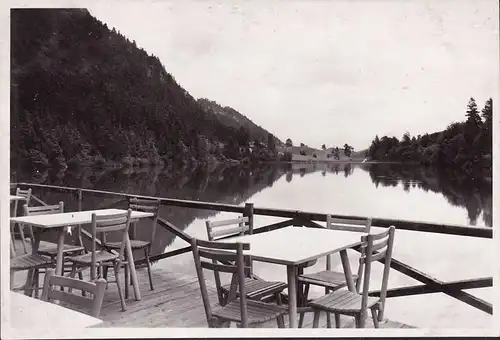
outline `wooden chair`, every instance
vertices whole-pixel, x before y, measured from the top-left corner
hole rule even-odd
[[[299,285],[303,285],[303,291],[301,305],[306,307],[307,303],[310,285],[320,286],[325,288],[325,294],[347,286],[344,272],[331,271],[331,255],[326,256],[326,270],[317,272],[299,275],[298,280]],[[347,219],[337,219],[327,215],[326,227],[327,229],[348,231],[369,234],[371,227],[371,218],[359,220]],[[363,266],[359,265],[357,273],[353,275],[353,279],[355,282],[357,291],[359,292],[360,286],[360,278],[362,274]],[[299,324],[300,328],[302,326],[304,318],[304,313],[300,313]],[[327,324],[330,329],[331,326],[331,316],[327,313]]]
[[[10,258],[10,289],[14,291],[24,290],[26,295],[33,296],[38,297],[38,278],[40,269],[55,268],[55,265],[52,260],[48,257],[37,254],[27,254]],[[25,285],[21,287],[14,287],[14,276],[16,272],[28,270],[28,277]]]
[[[312,301],[309,305],[314,310],[314,316],[313,327],[318,328],[320,312],[334,313],[338,321],[340,314],[355,316],[356,328],[364,328],[366,315],[370,308],[375,328],[378,328],[383,315],[387,290],[391,259],[394,241],[395,227],[392,226],[382,233],[362,236],[362,241],[365,246],[362,256],[360,258],[360,265],[364,265],[364,274],[362,294],[343,289],[335,291],[329,294]],[[368,296],[370,283],[371,269],[372,269],[371,262],[385,259],[384,263],[380,297],[372,297]],[[336,327],[340,329],[340,324],[336,322]]]
[[[30,207],[24,204],[24,210],[25,216],[43,215],[50,214],[64,213],[64,203],[60,201],[58,205],[48,205],[44,206]],[[58,246],[56,243],[44,241],[40,241],[38,253],[42,255],[48,256],[55,262],[57,255],[57,250]],[[75,255],[79,253],[83,253],[85,250],[81,237],[80,230],[81,226],[77,226],[77,232],[79,236],[78,238],[80,245],[73,245],[65,244],[63,248],[63,254]]]
[[[99,317],[103,301],[106,283],[105,279],[99,279],[94,282],[96,283],[82,281],[77,279],[54,275],[55,271],[53,269],[49,269],[45,275],[42,296],[42,300],[45,301],[57,300],[75,305],[90,310],[92,317]],[[72,294],[72,289],[77,289],[92,295],[92,298]],[[68,292],[54,289],[54,286],[64,287],[68,288]]]
[[[134,198],[129,199],[129,209],[136,211],[148,212],[153,213],[151,238],[147,241],[135,239],[135,231],[136,223],[133,223],[132,228],[132,238],[130,241],[132,251],[143,249],[146,261],[150,286],[150,290],[154,290],[151,269],[150,256],[152,243],[155,237],[160,205],[161,201],[160,200],[144,199]],[[105,235],[103,239],[105,247],[116,250],[121,248],[121,242],[106,242]],[[125,265],[125,298],[128,298],[128,281],[129,283],[128,267]],[[104,268],[104,278],[107,279],[107,267]],[[125,261],[127,261],[126,254],[125,255]]]
[[[11,258],[10,263],[11,289],[16,290],[20,290],[13,287],[14,279],[14,274],[19,271],[29,270],[28,276],[29,275],[27,282],[31,283],[30,287],[26,286],[24,288],[26,294],[29,290],[33,296],[33,291],[36,298],[38,297],[39,281],[39,275],[42,270],[55,267],[55,258],[57,254],[57,244],[46,242],[40,242],[39,249],[36,254],[28,254]],[[32,215],[51,214],[62,213],[64,209],[64,205],[62,201],[57,205],[51,205],[36,207],[28,207],[27,203],[24,206],[25,215]],[[67,252],[79,249],[68,245],[65,249]],[[35,240],[33,231],[30,225],[30,229],[32,244]]]
[[[278,327],[284,328],[284,320],[283,316],[287,313],[286,309],[278,305],[249,299],[247,297],[246,291],[245,278],[251,275],[251,260],[250,256],[243,253],[244,250],[249,250],[249,244],[237,243],[228,243],[205,241],[192,238],[191,242],[194,260],[201,291],[202,298],[209,327],[219,327],[224,326],[229,327],[231,322],[236,322],[241,328],[252,327],[273,319],[277,320]],[[212,310],[204,275],[203,269],[233,274],[231,282],[231,288],[228,295],[227,304],[216,309]],[[204,261],[204,259],[216,260],[215,262]]]
[[[32,189],[23,190],[19,188],[16,188],[16,196],[20,196],[25,198],[25,205],[29,205],[31,198],[32,193]],[[26,243],[24,231],[24,226],[21,224],[17,224],[23,247],[25,255],[28,253],[26,246]],[[15,229],[16,223],[12,223],[11,226],[11,240],[12,238],[14,253],[17,249],[14,241],[15,239]],[[13,208],[11,215],[13,217],[17,217],[18,205],[19,200],[15,200]],[[31,236],[34,236],[31,227],[30,227]],[[33,243],[33,239],[32,240]]]
[[[270,296],[274,296],[278,304],[281,304],[281,294],[286,287],[287,289],[287,284],[283,282],[271,282],[263,280],[254,275],[245,278],[246,295],[248,299],[255,300],[261,300]],[[206,221],[206,227],[209,241],[214,241],[218,237],[236,234],[240,235],[244,235],[244,233],[251,230],[249,224],[249,218],[241,216],[235,219],[216,221]],[[222,286],[219,273],[218,272],[214,272],[215,281],[219,299],[219,303],[222,305],[226,305],[231,284],[229,284]],[[213,260],[214,264],[218,261]],[[232,226],[231,229],[227,227]]]
[[[92,239],[90,252],[86,254],[76,256],[68,257],[68,261],[73,262],[72,270],[70,277],[74,278],[76,272],[90,267],[90,276],[91,282],[95,281],[98,274],[100,275],[102,267],[108,266],[113,267],[116,282],[122,309],[125,312],[126,306],[120,284],[120,279],[119,274],[120,268],[123,262],[124,255],[130,223],[131,209],[124,213],[106,215],[100,215],[92,214]],[[102,238],[102,234],[108,232],[121,232],[122,239],[118,253],[108,251],[104,246],[102,250],[97,250],[97,236],[99,233]]]

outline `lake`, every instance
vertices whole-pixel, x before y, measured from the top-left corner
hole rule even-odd
[[[290,165],[268,165],[250,169],[230,168],[216,170],[209,174],[202,171],[184,171],[180,174],[156,169],[105,171],[87,170],[76,173],[38,173],[15,172],[13,180],[88,188],[138,194],[241,205],[250,202],[259,207],[280,208],[325,213],[409,220],[441,224],[455,224],[476,227],[492,227],[492,191],[491,180],[475,178],[451,171],[393,164],[294,164]],[[394,257],[440,280],[447,281],[493,276],[493,240],[398,230],[395,237]],[[385,316],[390,319],[425,328],[489,328],[492,324],[492,316],[441,293],[388,299]],[[231,218],[237,214],[171,207],[161,207],[160,215],[191,235],[206,239],[205,220]],[[152,250],[156,254],[187,246],[185,242],[158,227]],[[153,266],[195,275],[191,253],[159,261]],[[76,208],[75,198],[63,193],[33,188],[35,195],[52,204],[63,200],[68,211]],[[257,275],[269,280],[286,280],[286,268],[279,266],[255,262],[254,268]],[[116,202],[115,198],[84,193],[83,209],[108,207]],[[419,282],[391,270],[389,288],[417,284]],[[493,288],[472,289],[468,292],[491,303],[493,298]],[[255,228],[282,220],[278,218],[255,216]],[[381,266],[374,269],[371,289],[380,289]],[[305,272],[325,269],[325,263],[323,258]],[[138,227],[138,236],[146,239],[151,231],[146,227]],[[356,251],[349,254],[353,271],[357,268]],[[335,270],[343,270],[337,253],[332,264]],[[311,288],[310,296],[321,294],[323,290]]]

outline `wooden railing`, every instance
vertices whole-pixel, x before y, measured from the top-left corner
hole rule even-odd
[[[29,183],[11,183],[15,186],[37,188],[35,187],[72,192],[77,196],[80,211],[84,193],[90,193],[100,195],[110,195],[125,198],[111,205],[116,206],[130,197],[148,198],[160,200],[162,205],[180,207],[239,213],[249,217],[250,230],[255,234],[267,232],[290,226],[301,226],[313,228],[325,228],[320,222],[326,222],[326,214],[294,210],[276,209],[255,207],[250,202],[244,206],[156,197],[141,195],[135,195],[98,190],[46,185]],[[466,289],[492,287],[493,283],[492,277],[488,277],[446,282],[439,280],[411,266],[393,258],[391,262],[391,268],[422,283],[421,285],[416,285],[389,289],[386,297],[396,297],[425,294],[440,292],[459,300],[489,314],[493,313],[492,304],[464,291]],[[401,220],[372,218],[372,225],[378,227],[387,227],[394,225],[399,230],[405,230],[419,232],[447,234],[467,237],[492,238],[493,232],[491,228],[469,227],[456,225],[436,224]],[[164,219],[158,218],[158,225],[190,244],[191,236]],[[285,218],[287,220],[253,229],[253,221],[254,215],[270,216]],[[171,257],[191,251],[192,247],[188,246],[151,257],[151,262]],[[330,215],[335,218],[354,219],[360,219],[365,218],[358,216]],[[381,291],[374,291],[369,294],[376,297]],[[139,260],[136,264],[140,264],[146,260]]]

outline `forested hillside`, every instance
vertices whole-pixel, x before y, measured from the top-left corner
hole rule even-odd
[[[435,133],[420,135],[416,137],[406,133],[400,141],[398,138],[385,136],[381,138],[375,137],[367,153],[373,160],[388,161],[414,162],[422,164],[459,168],[469,173],[474,174],[491,176],[492,164],[492,122],[493,102],[491,98],[487,100],[480,113],[474,98],[470,98],[465,115],[466,121],[452,123],[443,131]]]
[[[262,143],[268,143],[269,138],[272,138],[272,143],[278,145],[283,143],[273,135],[269,136],[270,132],[256,124],[248,118],[233,108],[226,106],[222,106],[216,102],[205,98],[201,98],[197,101],[203,108],[206,111],[210,113],[214,113],[220,122],[227,126],[230,126],[237,129],[243,126],[248,132],[250,140],[258,140]]]
[[[215,161],[238,160],[248,156],[251,149],[247,131],[225,125],[212,113],[205,110],[165,69],[158,58],[137,47],[135,43],[81,9],[18,9],[11,12],[11,165],[25,164],[40,167],[62,167],[83,165],[136,163],[197,165]],[[266,158],[272,158],[276,153],[275,149],[266,151]]]

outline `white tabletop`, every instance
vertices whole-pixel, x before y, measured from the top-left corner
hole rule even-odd
[[[10,195],[10,199],[11,201],[16,200],[26,200],[26,197],[14,195]]]
[[[44,332],[52,332],[56,329],[70,328],[73,329],[76,335],[78,330],[84,328],[99,324],[103,322],[102,320],[91,316],[53,303],[40,300],[15,292],[10,291],[10,320],[9,324],[14,333],[19,333],[43,336]]]
[[[92,210],[76,212],[72,212],[53,214],[49,214],[17,217],[12,217],[10,221],[27,224],[41,228],[53,228],[71,225],[84,224],[88,224],[92,222],[92,214],[101,215],[106,215],[122,213],[126,212],[126,210],[120,209],[102,209],[100,210]],[[146,212],[132,211],[131,218],[135,219],[153,216],[153,213]]]
[[[355,232],[302,227],[287,227],[276,230],[259,234],[247,235],[221,240],[219,242],[238,242],[250,244],[250,250],[244,253],[252,255],[252,260],[257,261],[288,265],[297,265],[343,250],[361,244],[361,236],[364,234]]]

